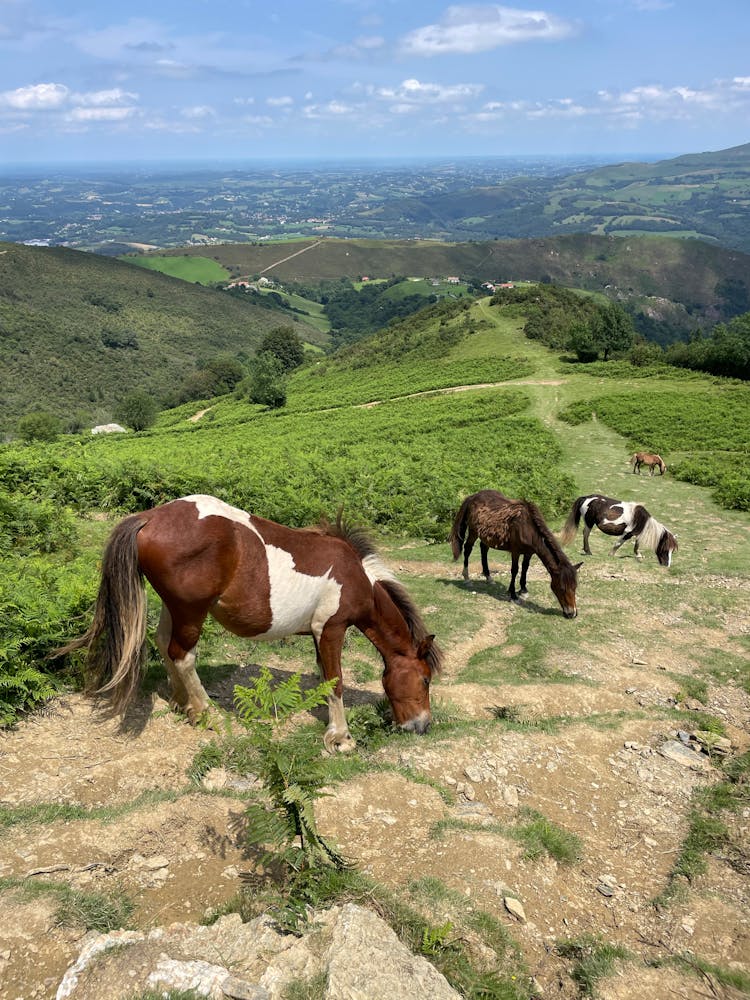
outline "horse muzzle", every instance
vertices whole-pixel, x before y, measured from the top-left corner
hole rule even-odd
[[[573,608],[562,609],[565,618],[571,620],[577,617],[577,610],[575,607]]]
[[[404,723],[400,727],[403,731],[412,732],[421,735],[427,732],[431,724],[431,716],[427,711]]]

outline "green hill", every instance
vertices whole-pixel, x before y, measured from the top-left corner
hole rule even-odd
[[[17,244],[1,244],[0,249],[0,369],[2,373],[0,430],[13,429],[20,415],[41,407],[62,417],[81,411],[95,423],[108,421],[117,402],[128,393],[142,388],[160,401],[176,389],[199,361],[223,352],[251,356],[264,334],[277,325],[293,323],[302,340],[317,344],[326,342],[325,335],[293,314],[264,309],[228,294],[96,255],[60,248],[29,247]]]
[[[213,259],[232,272],[253,275],[262,271],[279,281],[317,281],[345,276],[353,280],[364,274],[372,278],[400,275],[429,278],[453,275],[495,282],[525,280],[550,282],[600,293],[632,309],[645,332],[652,335],[660,322],[666,327],[656,339],[667,340],[686,336],[697,328],[708,326],[750,309],[750,255],[725,249],[702,241],[636,236],[625,238],[579,234],[540,239],[455,243],[413,240],[311,240],[298,245],[306,249],[292,257],[282,245],[225,244],[211,248]],[[173,252],[203,255],[202,247]]]
[[[368,225],[382,225],[388,233],[398,226],[407,234],[417,225],[421,234],[437,238],[468,239],[544,237],[558,233],[581,232],[635,236],[647,233],[698,238],[750,253],[750,231],[747,224],[750,201],[750,143],[720,151],[686,155],[655,163],[628,163],[578,172],[554,179],[518,177],[497,186],[475,188],[417,199],[389,201],[367,212]]]

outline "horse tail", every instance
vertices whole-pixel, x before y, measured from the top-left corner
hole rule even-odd
[[[138,559],[137,534],[146,522],[140,514],[125,518],[113,531],[103,554],[100,586],[96,600],[92,624],[86,633],[53,653],[54,658],[79,649],[86,649],[86,693],[93,696],[104,695],[110,703],[112,714],[123,714],[136,694],[145,664],[147,605],[144,582]]]
[[[454,561],[458,559],[461,553],[466,535],[469,508],[471,497],[467,497],[462,504],[455,516],[452,526],[450,536],[450,542]]]
[[[576,535],[581,517],[581,512],[585,497],[579,497],[574,502],[570,513],[560,533],[560,544],[564,546],[570,543]]]

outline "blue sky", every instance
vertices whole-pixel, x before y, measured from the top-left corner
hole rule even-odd
[[[417,0],[237,0],[229,5],[200,0],[112,3],[101,0],[0,0],[0,162],[29,162],[283,158],[441,157],[465,155],[686,153],[725,148],[750,141],[750,2],[746,0],[544,0],[527,4],[439,3]]]

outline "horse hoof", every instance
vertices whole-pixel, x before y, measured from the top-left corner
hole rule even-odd
[[[518,600],[521,601],[525,600],[528,596],[528,591],[521,591],[518,595]]]
[[[348,753],[356,750],[356,743],[349,733],[340,734],[333,732],[327,732],[324,736],[324,745],[325,749],[329,754],[334,755],[337,753]]]

